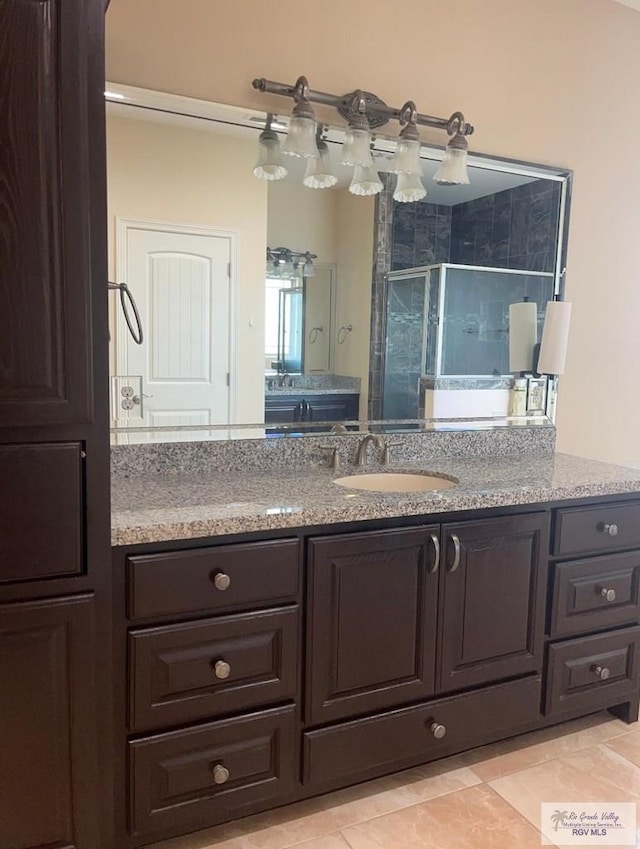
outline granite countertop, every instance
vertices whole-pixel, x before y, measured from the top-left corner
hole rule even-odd
[[[422,493],[375,493],[345,488],[334,484],[333,479],[359,471],[350,466],[336,471],[315,467],[297,469],[193,474],[138,475],[126,478],[115,476],[112,486],[112,545],[127,545],[257,531],[518,505],[627,493],[640,492],[640,470],[598,462],[561,454],[546,457],[506,458],[491,456],[464,460],[454,459],[431,460],[386,467],[368,466],[363,472],[421,471],[452,476],[460,481],[452,489]]]
[[[295,387],[280,387],[269,390],[265,390],[265,398],[276,398],[285,396],[326,395],[345,395],[360,394],[360,390],[356,388],[303,388]]]

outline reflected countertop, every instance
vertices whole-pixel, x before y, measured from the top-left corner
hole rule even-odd
[[[385,467],[371,465],[362,471],[417,471],[454,476],[460,483],[448,490],[420,493],[375,493],[345,488],[333,483],[333,479],[359,471],[348,465],[336,471],[325,468],[274,469],[192,474],[144,474],[128,477],[115,476],[112,485],[112,545],[128,545],[260,531],[443,513],[640,492],[640,470],[588,460],[563,454],[545,457],[505,458],[490,456],[465,460],[455,459],[429,460]]]

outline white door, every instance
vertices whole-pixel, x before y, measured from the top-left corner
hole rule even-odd
[[[144,334],[143,345],[135,345],[119,318],[117,368],[117,375],[142,376],[143,416],[136,421],[123,415],[131,425],[159,427],[229,423],[230,321],[230,280],[231,236],[200,234],[144,225],[139,228],[126,224],[120,244],[123,254],[119,266],[122,277],[131,289],[139,308]]]

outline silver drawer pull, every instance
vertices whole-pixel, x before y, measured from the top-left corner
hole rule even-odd
[[[230,577],[224,572],[217,572],[213,577],[213,582],[217,590],[224,591],[229,588],[231,581]]]
[[[593,666],[593,672],[602,680],[607,680],[610,676],[610,671],[608,668],[599,666]]]
[[[444,738],[447,732],[446,726],[445,726],[435,721],[431,724],[430,729],[435,739],[440,739]]]
[[[213,776],[213,780],[215,784],[220,785],[225,784],[229,780],[230,774],[229,770],[221,764],[214,765],[212,772]]]
[[[602,531],[606,534],[612,537],[616,537],[618,535],[619,529],[617,524],[607,524],[602,524]]]
[[[602,587],[600,593],[601,596],[608,602],[614,602],[616,599],[616,593],[614,589],[609,589],[605,587]]]
[[[231,670],[230,664],[223,660],[217,660],[214,666],[214,671],[216,678],[223,680],[228,678],[230,676]]]
[[[430,534],[430,539],[433,546],[434,552],[434,558],[432,566],[430,572],[435,574],[438,570],[440,562],[440,544],[438,535],[435,533]]]
[[[459,568],[461,557],[461,546],[459,538],[456,534],[451,534],[451,541],[453,542],[454,550],[454,557],[453,562],[449,570],[450,574],[454,572]]]

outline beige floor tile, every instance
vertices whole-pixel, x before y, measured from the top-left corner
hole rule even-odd
[[[566,756],[558,758],[508,776],[492,781],[488,784],[535,826],[540,827],[540,802],[637,802],[640,798],[640,769],[604,744]]]
[[[586,749],[612,739],[624,729],[630,727],[606,714],[598,714],[593,716],[523,735],[474,752],[474,759],[465,761],[470,767],[483,781],[488,782],[553,759]]]
[[[538,831],[486,785],[480,785],[425,802],[343,830],[343,834],[352,849],[452,849],[541,849]]]
[[[256,849],[288,849],[299,844],[334,834],[343,828],[414,804],[478,784],[480,780],[470,769],[458,767],[456,758],[443,761],[409,770],[327,795],[247,818],[215,829],[211,829],[182,838],[155,844],[150,849]]]
[[[635,731],[616,737],[608,741],[606,745],[618,753],[638,766],[640,766],[640,729]]]

